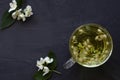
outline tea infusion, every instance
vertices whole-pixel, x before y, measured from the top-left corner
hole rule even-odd
[[[90,66],[97,65],[103,62],[108,56],[111,50],[111,43],[110,39],[111,41],[110,37],[107,36],[110,36],[107,31],[96,25],[93,26],[89,25],[85,25],[87,26],[83,26],[76,30],[73,34],[70,40],[70,50],[73,57],[79,64],[84,65],[88,65]]]

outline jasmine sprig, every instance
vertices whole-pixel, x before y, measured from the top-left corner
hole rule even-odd
[[[3,15],[1,20],[0,29],[4,29],[10,27],[16,20],[20,20],[25,21],[27,17],[31,17],[29,16],[33,15],[32,9],[30,5],[27,5],[25,9],[23,11],[21,8],[23,4],[23,0],[12,0],[11,4],[10,2],[9,5],[10,6],[9,10],[5,11]]]
[[[51,77],[53,72],[58,73],[56,74],[61,74],[61,73],[55,70],[57,66],[56,63],[57,65],[55,54],[54,53],[50,51],[47,57],[43,58],[40,58],[40,60],[37,60],[37,62],[36,66],[38,67],[38,71],[34,74],[33,78],[35,79],[33,80],[47,80]]]

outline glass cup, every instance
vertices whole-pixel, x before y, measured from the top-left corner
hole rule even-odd
[[[113,47],[113,43],[112,38],[108,31],[100,25],[98,24],[92,23],[88,23],[90,24],[86,24],[82,25],[75,30],[72,34],[69,41],[69,49],[72,57],[64,64],[64,68],[67,69],[71,67],[76,63],[80,64],[80,65],[88,68],[92,68],[97,67],[105,63],[110,57],[112,53]]]

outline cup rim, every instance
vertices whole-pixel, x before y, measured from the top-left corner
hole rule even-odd
[[[83,24],[81,25],[73,31],[70,37],[69,42],[69,49],[71,56],[73,59],[74,60],[75,60],[75,62],[76,62],[82,66],[85,67],[90,68],[94,68],[102,65],[107,62],[111,55],[113,51],[113,40],[110,34],[107,29],[100,25],[95,23],[86,23],[88,24]],[[74,33],[79,29],[85,26],[86,25],[97,25],[97,27],[103,30],[105,30],[105,31],[109,37],[111,42],[110,41],[111,45],[111,49],[107,57],[104,61],[99,64],[95,65],[89,65],[91,66],[87,65],[84,65],[77,62],[74,58],[72,55],[72,52],[70,48],[70,42],[72,38]]]

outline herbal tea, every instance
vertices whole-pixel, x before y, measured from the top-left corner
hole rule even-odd
[[[84,66],[92,67],[93,66],[102,64],[106,59],[107,61],[108,56],[110,56],[113,45],[112,47],[112,41],[111,37],[107,31],[107,29],[106,31],[103,27],[102,29],[101,26],[94,24],[87,24],[85,25],[84,25],[76,29],[73,33],[70,39],[70,48],[71,54],[74,60],[80,64]]]

